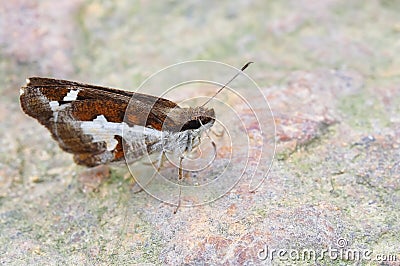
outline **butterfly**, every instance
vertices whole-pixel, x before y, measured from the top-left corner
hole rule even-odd
[[[123,162],[127,160],[130,162],[138,160],[146,154],[158,152],[180,153],[189,152],[199,145],[201,135],[213,126],[215,119],[215,109],[203,107],[253,62],[247,62],[238,73],[201,106],[184,108],[169,100],[151,95],[58,79],[38,77],[28,78],[26,83],[20,90],[20,101],[22,110],[47,128],[62,150],[74,154],[74,160],[77,164],[89,167],[105,164]]]
[[[74,160],[77,164],[89,167],[105,164],[123,162],[128,158],[124,154],[123,141],[124,135],[130,139],[125,139],[130,148],[126,149],[130,161],[139,160],[144,154],[165,151],[171,152],[184,151],[190,151],[198,145],[201,134],[212,126],[215,120],[215,113],[213,109],[202,107],[196,107],[182,108],[172,101],[150,95],[58,79],[35,77],[31,77],[21,89],[20,94],[21,107],[26,114],[34,118],[49,130],[54,140],[58,142],[61,149],[74,155]]]

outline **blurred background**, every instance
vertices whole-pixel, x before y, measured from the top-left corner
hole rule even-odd
[[[377,253],[399,254],[400,146],[400,19],[400,2],[388,0],[358,1],[185,1],[52,1],[13,0],[0,2],[0,236],[0,262],[7,264],[57,263],[77,264],[186,263],[203,262],[233,264],[260,263],[256,252],[266,244],[275,248],[313,248],[317,250],[336,245],[339,238],[345,238],[351,248],[368,248]],[[48,76],[134,90],[151,74],[169,65],[195,59],[215,60],[239,67],[248,61],[257,62],[246,71],[262,89],[276,114],[277,138],[277,156],[269,177],[258,192],[251,194],[238,187],[213,204],[195,208],[185,208],[173,216],[173,208],[146,195],[131,193],[132,181],[122,169],[113,170],[106,179],[101,173],[81,174],[86,170],[75,165],[70,155],[61,151],[45,129],[22,112],[19,106],[19,89],[28,76]],[[396,265],[393,261],[381,265]]]

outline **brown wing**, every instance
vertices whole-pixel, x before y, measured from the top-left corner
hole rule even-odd
[[[107,122],[122,123],[127,112],[125,123],[131,126],[137,125],[151,127],[158,130],[162,128],[163,123],[174,123],[166,117],[171,108],[180,108],[176,104],[168,100],[148,95],[69,81],[47,78],[31,77],[21,91],[20,100],[23,111],[30,116],[36,119],[50,131],[52,136],[63,150],[74,154],[74,159],[76,163],[88,166],[92,166],[114,162],[123,161],[124,157],[122,145],[122,137],[114,136],[116,144],[111,151],[104,141],[94,141],[93,137],[82,132],[82,122],[90,122],[102,115]]]

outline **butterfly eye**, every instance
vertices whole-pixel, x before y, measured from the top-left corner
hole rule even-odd
[[[182,132],[183,131],[191,129],[198,129],[201,125],[200,121],[197,119],[193,120],[191,120],[185,123],[182,127],[180,131]]]

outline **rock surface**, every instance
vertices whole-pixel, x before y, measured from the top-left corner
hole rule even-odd
[[[308,260],[296,259],[296,252],[341,248],[372,251],[371,260],[365,259],[360,263],[376,265],[376,255],[397,256],[397,263],[389,257],[379,265],[398,265],[400,258],[400,96],[399,2],[394,1],[254,1],[195,2],[69,1],[37,1],[18,0],[0,2],[0,152],[0,264],[94,264],[99,265],[144,263],[165,264],[218,264],[233,265],[271,263],[271,256],[265,262],[260,260],[260,249],[288,251],[284,257],[275,256],[273,263],[291,263],[306,264]],[[223,197],[209,204],[191,208],[182,208],[174,215],[174,207],[161,202],[145,193],[133,193],[133,182],[123,167],[89,172],[73,163],[72,156],[61,151],[45,129],[20,110],[18,99],[19,88],[28,76],[50,76],[134,90],[151,74],[170,64],[193,59],[209,59],[240,66],[248,60],[257,61],[246,72],[258,85],[266,97],[274,114],[276,129],[276,155],[266,181],[252,194],[241,182]],[[342,265],[358,261],[342,257],[332,259],[327,256],[315,264]],[[218,154],[222,155],[229,147],[221,146]]]

